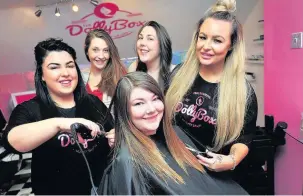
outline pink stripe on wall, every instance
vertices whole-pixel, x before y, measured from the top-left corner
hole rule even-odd
[[[11,93],[23,92],[24,91],[34,90],[34,83],[33,78],[34,76],[32,72],[26,72],[28,73],[24,73],[5,75],[0,75],[0,108],[5,118],[8,120],[11,110],[12,109],[10,103]]]
[[[265,114],[273,114],[276,122],[280,121],[284,121],[288,123],[288,132],[298,139],[300,135],[300,124],[301,112],[303,112],[303,49],[290,49],[291,38],[291,34],[295,32],[303,32],[303,0],[264,0],[264,33],[265,37],[264,52],[265,59],[264,72],[264,98]],[[292,145],[286,144],[285,149],[276,160],[275,176],[276,194],[302,194],[303,178],[303,148],[299,149],[302,151],[301,156],[294,152],[299,150]],[[294,162],[301,163],[301,167],[295,167]]]

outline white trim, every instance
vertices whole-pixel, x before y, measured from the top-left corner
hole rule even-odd
[[[11,93],[11,98],[13,105],[14,108],[15,106],[16,108],[17,104],[16,96],[25,95],[36,93],[36,91],[34,90],[32,91],[27,91],[15,93]]]

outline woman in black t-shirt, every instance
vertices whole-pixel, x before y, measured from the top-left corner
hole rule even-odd
[[[90,194],[92,186],[88,170],[80,150],[76,143],[71,133],[71,125],[75,123],[81,123],[91,130],[91,137],[84,137],[78,133],[77,138],[85,154],[92,172],[92,176],[94,184],[99,184],[104,169],[107,163],[107,159],[110,149],[107,138],[99,136],[102,129],[96,123],[100,123],[106,132],[113,128],[113,123],[111,118],[106,120],[104,117],[107,112],[107,108],[97,97],[87,94],[76,60],[76,53],[74,49],[61,40],[53,39],[48,39],[37,44],[35,48],[36,69],[35,76],[36,97],[17,106],[12,113],[5,131],[6,144],[6,148],[19,152],[27,152],[32,151],[32,159],[31,178],[33,193],[37,195],[51,195],[64,194],[73,195],[77,194],[86,195]]]
[[[243,160],[248,153],[253,134],[256,128],[257,108],[257,100],[254,92],[252,88],[245,78],[245,53],[242,27],[236,18],[232,13],[236,9],[234,0],[221,0],[214,5],[199,22],[186,58],[184,64],[177,70],[174,73],[171,84],[166,96],[166,101],[168,109],[169,115],[176,120],[176,124],[182,128],[194,141],[201,151],[207,151],[207,156],[197,156],[200,162],[210,170],[217,172],[232,170]]]

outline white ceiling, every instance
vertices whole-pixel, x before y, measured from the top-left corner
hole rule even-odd
[[[13,8],[28,7],[32,7],[48,5],[63,2],[61,3],[70,2],[73,0],[0,0],[0,9],[9,9]],[[75,2],[80,1],[89,1],[87,0],[74,0]]]
[[[33,51],[34,46],[40,41],[50,37],[58,37],[62,38],[73,47],[75,48],[78,56],[77,60],[79,64],[88,64],[83,51],[83,45],[85,37],[85,33],[74,37],[69,35],[66,26],[70,25],[72,21],[77,20],[88,14],[93,13],[94,6],[87,0],[75,0],[78,4],[80,8],[79,13],[74,13],[71,9],[70,3],[60,6],[61,16],[58,18],[54,16],[55,6],[42,8],[42,17],[38,18],[33,14],[37,10],[36,6],[55,3],[60,0],[0,0],[0,22],[1,26],[0,35],[0,75],[26,72],[33,71],[35,67]],[[124,10],[142,13],[142,16],[136,17],[132,20],[139,20],[144,21],[153,20],[157,21],[167,28],[173,43],[173,50],[178,51],[187,49],[192,35],[192,33],[198,19],[202,17],[207,8],[217,0],[120,0],[99,0],[99,2],[104,2],[108,1],[117,3],[120,8]],[[129,37],[114,40],[117,46],[121,57],[131,57],[136,55],[134,49],[136,33],[139,27],[131,29],[132,33]],[[237,0],[237,16],[242,24],[246,21],[246,19],[256,4],[259,0]]]

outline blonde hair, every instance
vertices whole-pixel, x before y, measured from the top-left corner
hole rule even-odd
[[[235,0],[221,0],[208,10],[205,16],[199,21],[196,32],[194,33],[190,47],[187,53],[185,61],[183,65],[173,78],[169,89],[166,96],[166,102],[170,118],[174,118],[176,107],[178,103],[183,101],[183,99],[191,88],[196,77],[199,73],[199,68],[200,64],[196,54],[196,45],[200,28],[204,21],[209,18],[213,18],[219,20],[229,21],[232,25],[231,38],[231,49],[227,54],[221,80],[218,86],[217,97],[218,96],[216,134],[214,140],[214,145],[212,150],[217,151],[221,149],[225,145],[229,144],[238,138],[242,130],[244,123],[247,104],[250,92],[250,86],[246,84],[245,73],[245,49],[242,26],[231,12],[235,11]]]
[[[158,96],[160,100],[164,102],[164,96],[157,82],[150,76],[146,73],[140,72],[131,72],[121,79],[118,84],[111,104],[114,105],[115,126],[116,138],[114,150],[114,158],[118,156],[120,150],[125,144],[130,153],[131,159],[135,168],[136,176],[140,176],[142,170],[140,169],[148,168],[164,180],[168,178],[172,179],[177,183],[185,183],[183,179],[174,169],[170,167],[164,159],[164,155],[159,150],[153,140],[137,129],[130,118],[129,103],[130,95],[133,89],[139,87],[147,90]],[[179,138],[175,132],[169,117],[166,113],[166,108],[165,107],[163,118],[158,131],[163,130],[167,147],[174,158],[181,168],[186,172],[186,166],[192,167],[202,172],[205,171],[194,155],[190,151],[186,149],[185,145]],[[144,179],[140,180],[144,182]]]

